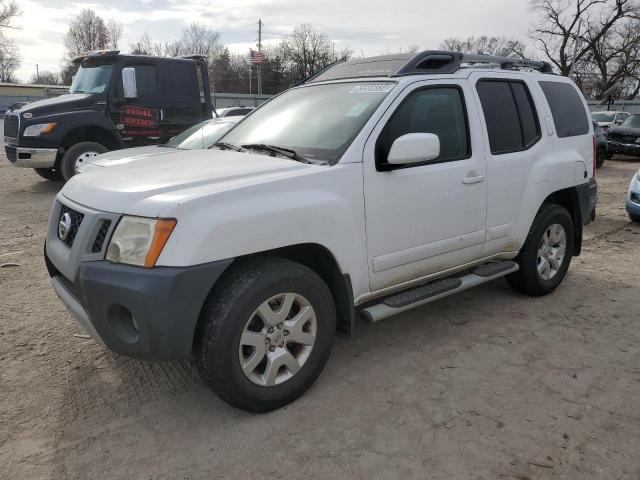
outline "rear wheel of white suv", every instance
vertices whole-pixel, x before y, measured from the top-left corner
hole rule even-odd
[[[335,306],[329,289],[317,274],[303,265],[284,259],[266,257],[241,262],[233,267],[214,288],[203,310],[194,344],[195,362],[204,381],[220,398],[234,407],[255,412],[269,411],[284,406],[302,395],[317,379],[328,359],[332,347],[336,321]]]
[[[555,204],[544,204],[536,215],[527,238],[515,261],[519,264],[520,269],[506,277],[508,283],[517,291],[533,296],[540,296],[552,292],[563,280],[569,267],[574,249],[574,231],[572,218],[566,208]]]

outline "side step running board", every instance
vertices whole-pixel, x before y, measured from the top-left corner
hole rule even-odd
[[[465,275],[456,277],[449,277],[433,281],[423,285],[405,290],[385,298],[379,303],[359,310],[360,314],[367,320],[371,322],[376,322],[405,311],[462,291],[507,275],[518,270],[520,265],[513,261],[499,261],[484,264],[477,267]]]

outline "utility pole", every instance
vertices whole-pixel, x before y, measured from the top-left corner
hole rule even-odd
[[[257,92],[258,94],[262,94],[262,84],[261,67],[261,63],[258,63],[258,70],[257,74],[258,78],[258,83]],[[261,52],[262,42],[261,43],[262,37],[262,23],[261,19],[259,19],[258,24],[258,52]]]
[[[39,84],[40,83],[39,78],[39,67],[37,63],[36,66],[36,84]]]

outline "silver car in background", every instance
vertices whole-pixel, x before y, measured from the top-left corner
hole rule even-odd
[[[144,158],[171,153],[176,150],[190,150],[210,148],[243,118],[242,116],[229,116],[227,117],[210,119],[195,125],[172,138],[164,144],[117,150],[105,153],[88,159],[77,167],[78,174],[99,168],[126,164]]]

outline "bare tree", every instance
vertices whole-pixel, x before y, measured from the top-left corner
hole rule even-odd
[[[47,71],[42,71],[37,75],[33,74],[29,81],[30,84],[53,85],[61,85],[61,79],[59,74],[55,72]]]
[[[83,9],[71,22],[67,33],[64,38],[64,44],[67,50],[68,60],[87,52],[95,50],[106,49],[109,43],[109,34],[104,20],[100,17],[91,9]]]
[[[348,59],[351,55],[352,51],[348,49],[341,50],[338,55],[334,55],[333,45],[329,40],[328,35],[317,27],[310,24],[299,24],[291,34],[283,36],[280,45],[281,54],[284,61],[290,63],[290,67],[296,71],[298,79],[302,79],[317,72],[331,63]]]
[[[123,33],[124,27],[123,23],[113,18],[107,20],[106,27],[108,38],[108,44],[109,48],[116,50],[118,49],[118,45]]]
[[[465,39],[449,38],[445,40],[440,46],[441,49],[446,50],[457,51],[465,53],[482,54],[511,57],[527,58],[526,45],[519,40],[513,38],[490,36],[484,36],[476,37],[472,36]]]
[[[21,13],[17,3],[13,0],[11,0],[6,3],[4,1],[0,1],[0,28],[13,28],[11,25],[12,20]]]
[[[597,99],[602,99],[605,92],[616,90],[629,99],[635,98],[640,91],[640,18],[630,18],[613,28],[604,36],[593,42],[593,46],[584,59],[575,69],[577,82],[585,92],[589,93]],[[586,32],[586,38],[591,37],[595,33],[591,30]]]
[[[211,62],[222,53],[224,48],[220,41],[219,33],[212,30],[204,25],[197,23],[193,23],[183,30],[181,39],[173,44],[166,45],[165,49],[176,55],[200,54],[205,56]]]
[[[611,31],[622,19],[638,17],[638,0],[532,0],[532,10],[540,15],[540,24],[532,31],[531,36],[549,59],[558,69],[562,75],[568,76],[576,66],[588,56],[595,44],[608,35]],[[589,32],[588,37],[583,34]]]
[[[137,42],[130,44],[130,51],[132,54],[143,55],[155,55],[160,56],[164,54],[164,49],[162,44],[158,42],[154,42],[151,38],[149,34],[145,32],[138,40]]]
[[[16,44],[13,40],[0,38],[2,42],[0,45],[0,82],[11,83],[16,81],[14,77],[15,71],[19,68],[21,61],[18,48]]]
[[[4,28],[13,28],[11,24],[15,17],[21,13],[17,3],[13,0],[6,3],[0,0],[0,82],[13,82],[15,72],[20,65],[21,61],[18,47],[14,40],[6,38],[2,30]]]

